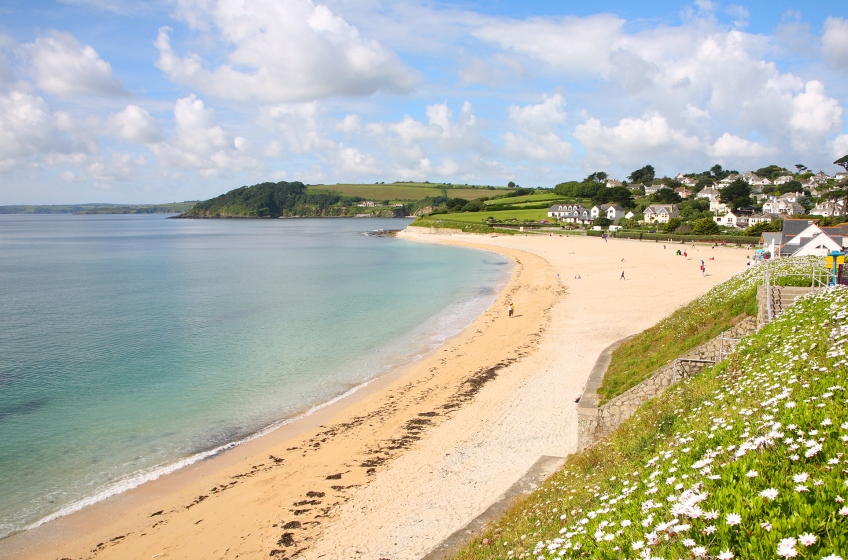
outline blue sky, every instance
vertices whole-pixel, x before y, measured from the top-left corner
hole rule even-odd
[[[120,203],[160,202],[207,198],[241,185],[270,180],[300,180],[311,183],[423,180],[503,185],[511,180],[525,186],[551,186],[602,169],[621,179],[649,162],[663,174],[704,170],[716,163],[739,170],[800,163],[832,173],[839,169],[830,163],[848,152],[848,9],[838,2],[560,2],[436,2],[368,0],[154,0],[5,1],[0,7],[0,204],[109,201]]]

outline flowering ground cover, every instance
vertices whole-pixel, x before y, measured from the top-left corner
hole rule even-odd
[[[726,330],[747,315],[752,316],[757,314],[756,287],[762,283],[765,267],[761,265],[748,268],[675,312],[655,325],[624,343],[613,352],[610,363],[598,392],[602,404],[630,389],[649,377],[655,370]],[[781,286],[811,286],[811,270],[821,274],[826,272],[823,257],[802,257],[777,259],[769,263],[771,275]]]
[[[636,415],[594,448],[570,457],[564,468],[459,553],[459,558],[596,558],[600,559],[655,558],[761,559],[776,558],[848,559],[848,358],[848,288],[839,287],[806,296],[767,326],[741,342],[734,354],[727,360],[678,385],[642,406]]]

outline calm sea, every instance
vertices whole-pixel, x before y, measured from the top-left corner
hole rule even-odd
[[[405,228],[406,220],[175,220],[157,216],[46,216],[0,215],[0,537],[73,510],[156,477],[308,411],[401,364],[408,363],[462,329],[492,302],[509,266],[505,259],[486,252],[365,235],[371,230]]]

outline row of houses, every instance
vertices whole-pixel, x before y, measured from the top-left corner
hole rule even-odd
[[[580,204],[556,204],[548,208],[548,217],[554,218],[562,222],[578,224],[589,224],[602,215],[614,223],[623,218],[632,219],[636,214],[616,204],[606,204],[593,207],[589,209]],[[662,224],[666,223],[671,219],[679,216],[679,211],[676,204],[659,204],[650,206],[644,210],[644,220],[649,223],[657,223]]]
[[[794,175],[783,175],[772,180],[762,177],[751,171],[740,174],[731,174],[717,182],[715,186],[716,192],[740,178],[744,179],[747,183],[758,190],[764,186],[773,185],[778,186],[795,180]],[[824,184],[830,179],[842,180],[848,177],[848,173],[844,172],[837,173],[833,176],[829,176],[822,171],[810,177],[800,181],[805,190],[813,190]],[[697,185],[697,180],[679,173],[673,178],[683,186],[674,190],[685,198],[691,194],[690,189]],[[639,190],[644,189],[647,196],[655,193],[662,188],[669,188],[664,185],[644,185],[640,183],[627,184],[630,190]],[[622,186],[623,182],[610,177],[605,183],[608,188]],[[685,196],[682,192],[686,192]]]

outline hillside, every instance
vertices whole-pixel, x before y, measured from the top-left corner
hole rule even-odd
[[[848,328],[848,289],[837,288],[805,297],[760,331],[742,341],[729,359],[642,405],[637,414],[595,447],[570,457],[563,469],[460,552],[459,558],[751,558],[795,557],[836,560],[848,550],[848,452],[848,409],[846,403]]]

